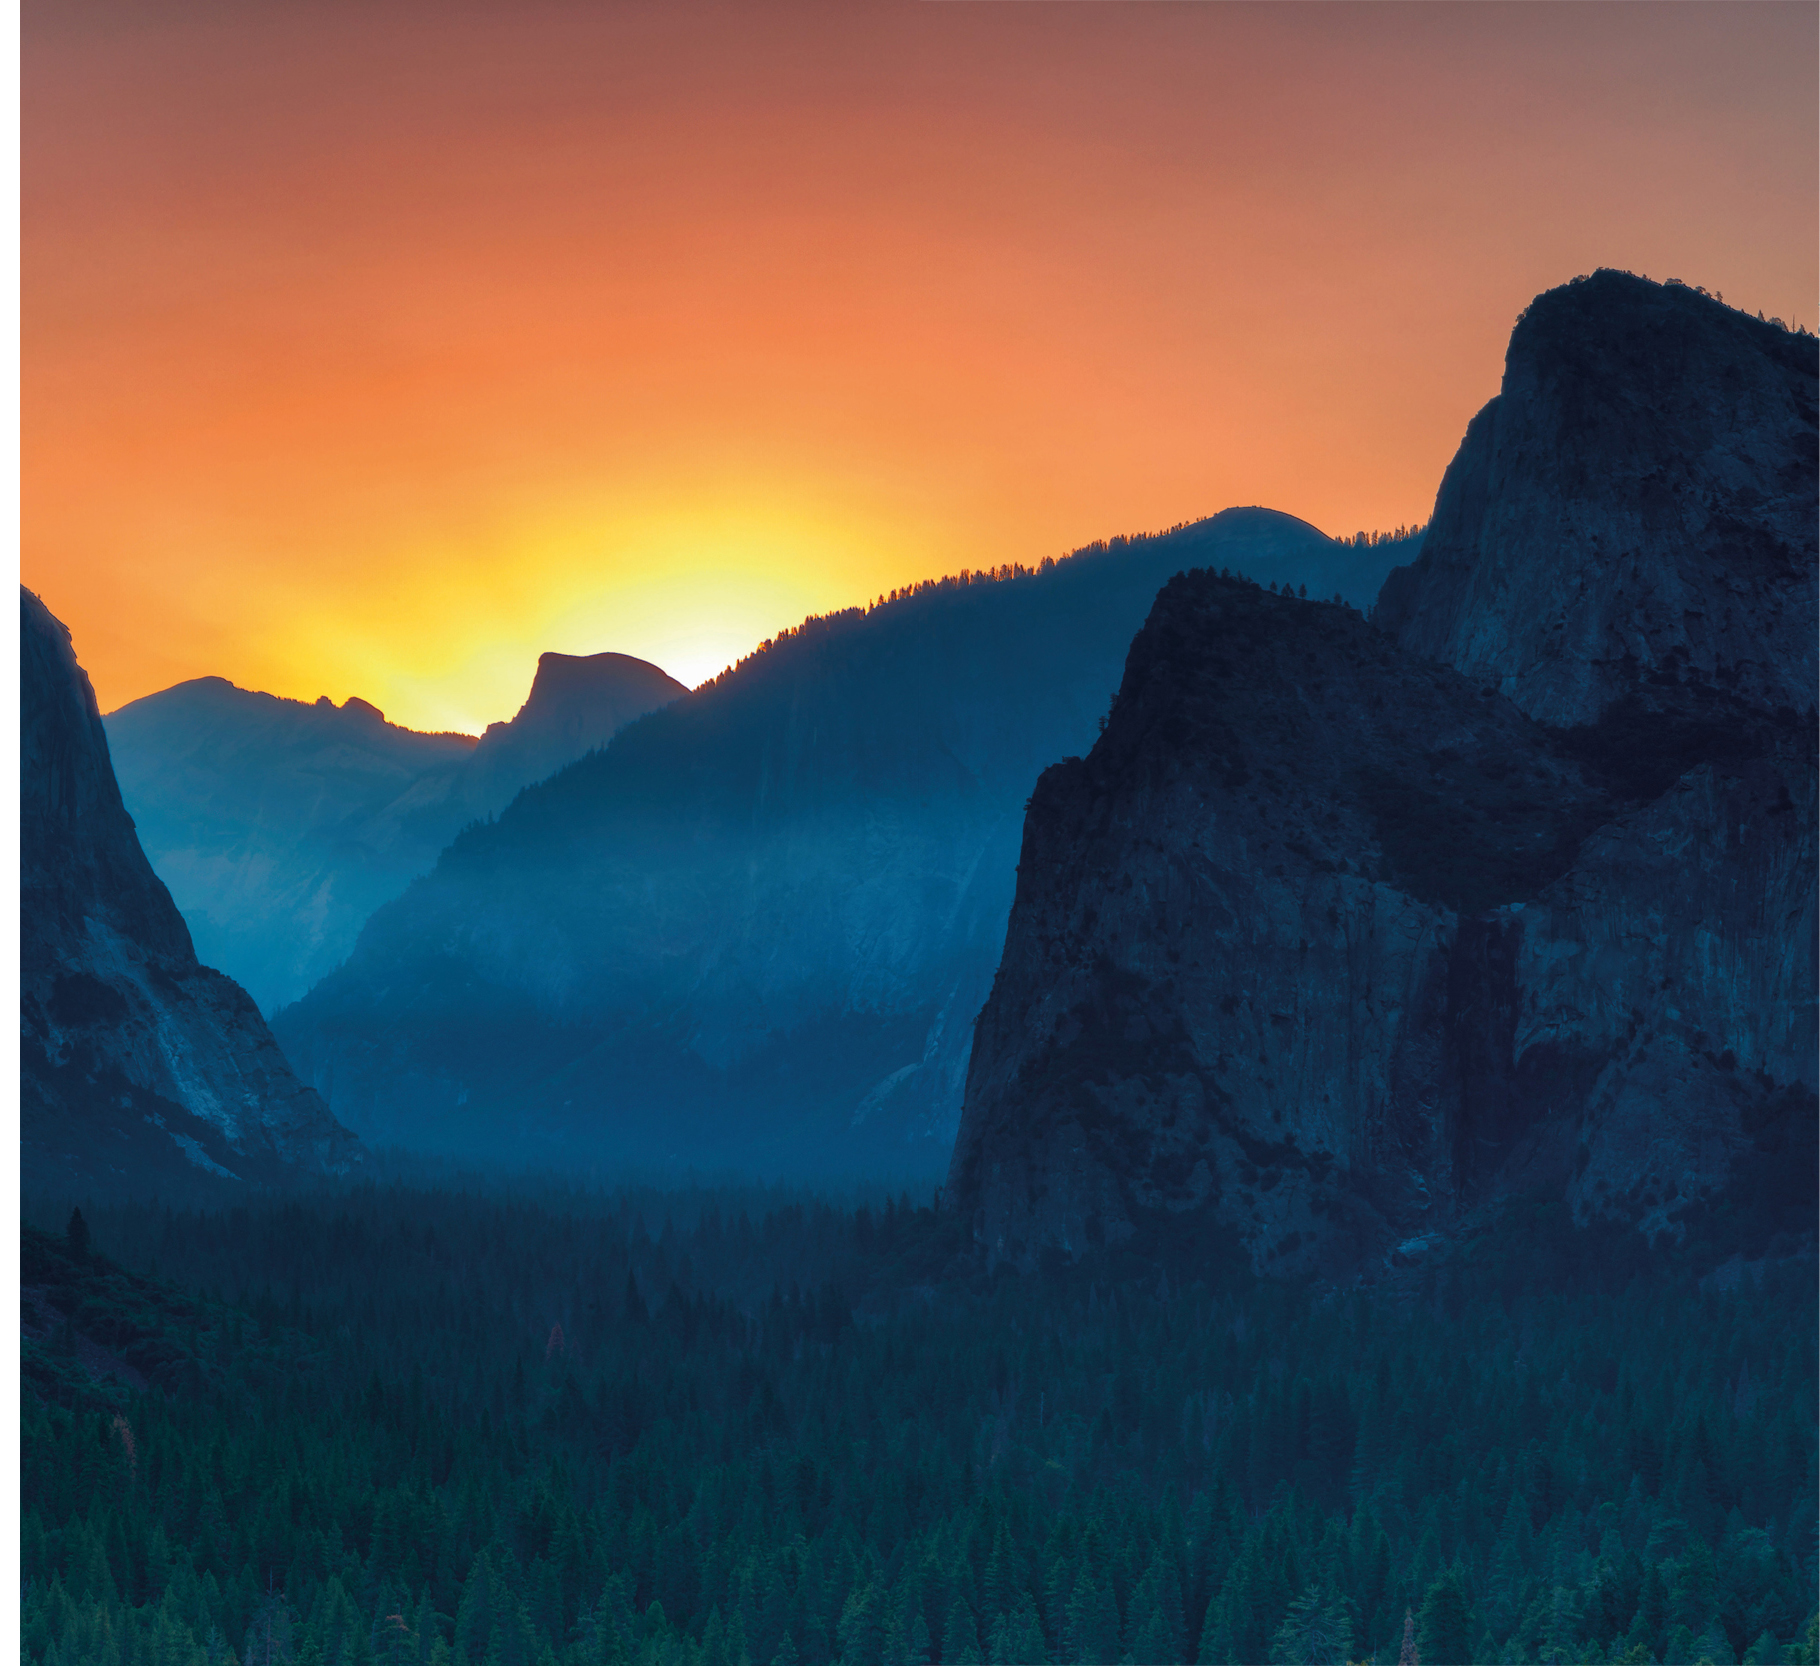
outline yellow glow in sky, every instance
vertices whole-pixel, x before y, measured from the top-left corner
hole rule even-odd
[[[477,729],[517,709],[541,651],[633,653],[694,684],[797,621],[942,572],[1020,562],[1254,503],[1341,533],[1421,521],[1472,413],[1496,390],[1511,322],[1536,293],[1605,264],[1700,285],[1811,326],[1816,278],[1816,8],[1798,5],[930,5],[918,0],[615,0],[615,4],[298,0],[263,7],[166,0],[26,0],[23,37],[22,576],[70,628],[105,709],[201,674],[303,699],[360,695],[410,727]]]
[[[914,529],[812,501],[792,501],[759,485],[730,486],[640,505],[614,499],[575,502],[463,547],[436,544],[398,555],[374,584],[247,630],[250,652],[302,687],[312,675],[334,699],[356,692],[412,727],[476,732],[517,710],[539,653],[623,652],[650,660],[690,687],[710,679],[766,638],[812,614],[855,604],[920,575],[929,540]]]

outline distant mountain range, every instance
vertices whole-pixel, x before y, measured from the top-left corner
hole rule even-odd
[[[1005,954],[979,1025],[946,1195],[992,1258],[1021,1264],[1169,1230],[1237,1244],[1260,1270],[1349,1272],[1419,1259],[1487,1206],[1511,1200],[1756,1257],[1813,1242],[1816,1148],[1816,344],[1685,287],[1603,272],[1538,297],[1512,334],[1501,395],[1476,416],[1444,480],[1420,558],[1390,575],[1371,625],[1343,610],[1200,571],[1166,585],[1134,645],[1105,733],[1088,755],[1045,771],[1028,813]]]
[[[359,1157],[358,1144],[290,1069],[248,995],[227,976],[199,964],[183,920],[144,856],[118,791],[95,698],[65,629],[32,593],[21,590],[21,1157],[23,1185],[43,1195],[147,1192],[179,1197],[218,1182],[285,1183],[304,1175],[346,1171]]]
[[[1394,561],[1408,559],[1420,541],[1339,543],[1288,515],[1239,508],[1162,536],[1114,540],[1038,570],[959,575],[864,609],[806,622],[710,685],[627,727],[608,747],[521,794],[494,823],[463,832],[427,877],[372,917],[347,963],[273,1021],[296,1065],[367,1138],[493,1158],[808,1174],[941,1171],[956,1124],[973,1027],[1003,944],[1023,805],[1044,765],[1092,744],[1134,632],[1172,572],[1211,563],[1366,607]]]
[[[144,848],[186,918],[201,958],[241,981],[266,1013],[298,997],[346,957],[367,917],[428,868],[462,826],[501,810],[520,789],[607,742],[625,723],[687,692],[657,667],[618,653],[579,657],[543,654],[529,697],[511,722],[492,724],[483,736],[417,733],[392,724],[365,700],[301,702],[245,690],[214,676],[189,681],[122,707],[104,719],[123,796]]]

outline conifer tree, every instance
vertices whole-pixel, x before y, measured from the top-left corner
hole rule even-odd
[[[1067,1610],[1068,1660],[1085,1663],[1116,1663],[1121,1656],[1119,1615],[1111,1588],[1103,1576],[1097,1573],[1089,1560],[1084,1559]]]
[[[951,1601],[944,1627],[941,1657],[944,1666],[980,1666],[983,1660],[977,1629],[972,1612],[964,1597],[957,1592]]]
[[[1431,1584],[1424,1598],[1418,1619],[1417,1645],[1420,1658],[1431,1666],[1471,1666],[1473,1655],[1473,1624],[1464,1590],[1457,1570],[1451,1569]]]
[[[990,1658],[993,1666],[1044,1666],[1048,1659],[1047,1647],[1033,1601],[1027,1593],[1021,1593],[1012,1611],[1002,1616],[995,1627]],[[1114,1610],[1113,1640],[1116,1649],[1116,1610]],[[1099,1657],[1113,1662],[1119,1657],[1115,1654]]]
[[[1349,1654],[1352,1632],[1351,1619],[1344,1602],[1336,1593],[1310,1585],[1294,1600],[1272,1641],[1271,1661],[1282,1666],[1345,1666]]]

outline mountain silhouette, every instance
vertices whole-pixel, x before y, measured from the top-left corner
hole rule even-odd
[[[541,655],[529,697],[511,721],[489,725],[459,774],[454,794],[474,818],[498,813],[525,785],[543,779],[592,750],[604,747],[625,724],[688,693],[684,686],[650,663],[613,652],[580,657],[551,652]]]
[[[301,1069],[368,1138],[518,1159],[743,1169],[775,1173],[940,1172],[955,1128],[973,1025],[1002,945],[1023,804],[1044,765],[1091,742],[1130,640],[1160,584],[1181,567],[1213,560],[1368,605],[1389,566],[1414,544],[1337,543],[1290,516],[1243,508],[1157,537],[1118,539],[1038,570],[959,575],[863,609],[807,622],[696,693],[626,728],[607,748],[521,795],[494,824],[467,830],[425,878],[371,919],[348,963],[273,1020]]]
[[[267,1013],[298,996],[346,957],[367,917],[429,867],[463,825],[501,810],[519,789],[602,744],[628,721],[686,692],[656,667],[616,653],[583,657],[545,654],[525,704],[510,722],[491,725],[483,737],[417,733],[393,724],[365,700],[303,702],[240,689],[220,677],[196,679],[130,703],[105,718],[121,788],[147,853],[185,914],[201,954],[239,979]]]

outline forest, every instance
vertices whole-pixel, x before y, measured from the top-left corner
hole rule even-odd
[[[602,1191],[377,1183],[220,1209],[28,1202],[23,1233],[22,1656],[50,1666],[412,1662],[496,1666],[944,1666],[956,1662],[1815,1662],[1815,1262],[1782,1239],[1750,1262],[1570,1225],[1555,1205],[1516,1205],[1467,1241],[1345,1287],[1263,1282],[1205,1243],[990,1274],[931,1200],[728,1190]]]

